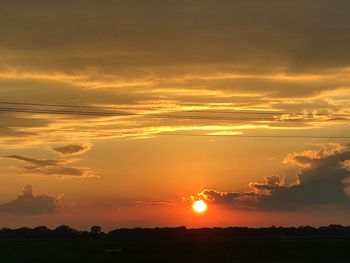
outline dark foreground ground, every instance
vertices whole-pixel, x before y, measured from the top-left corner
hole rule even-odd
[[[45,234],[20,236],[17,232],[16,236],[7,235],[0,237],[0,263],[17,262],[54,262],[170,262],[311,262],[350,262],[350,234],[345,231],[311,232],[306,231],[301,233],[281,231],[274,229],[261,232],[235,231],[231,229],[211,229],[193,230],[179,229],[173,230],[151,229],[145,230],[138,229],[134,230],[116,230],[120,232],[111,232],[107,235],[102,233],[98,234],[60,235],[51,235]]]

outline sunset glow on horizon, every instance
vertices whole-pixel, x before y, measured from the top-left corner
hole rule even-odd
[[[151,227],[183,225],[189,227],[244,225],[250,226],[348,224],[350,217],[350,103],[349,2],[343,1],[257,1],[230,0],[172,1],[111,1],[41,1],[0,1],[0,27],[2,38],[0,42],[0,183],[0,226],[6,227],[70,225],[79,229],[85,229],[92,225],[99,225],[108,230],[119,227]]]

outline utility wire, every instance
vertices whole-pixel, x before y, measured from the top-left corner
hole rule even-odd
[[[0,107],[0,112],[32,113],[43,114],[72,115],[83,116],[110,117],[114,116],[127,117],[135,116],[165,119],[180,119],[226,121],[268,121],[281,122],[285,121],[292,122],[301,122],[310,121],[314,122],[337,121],[349,121],[350,114],[328,114],[324,113],[314,114],[280,112],[252,111],[216,111],[194,110],[180,111],[181,115],[179,113],[175,114],[144,114],[124,111],[127,110],[139,110],[141,109],[129,108],[122,108],[95,106],[56,104],[28,103],[24,102],[18,102],[0,101],[0,104],[9,105],[6,107]],[[145,136],[183,136],[228,137],[251,138],[280,138],[323,139],[350,139],[350,136],[335,136],[331,135],[323,136],[293,135],[265,135],[223,134],[225,135],[217,134],[180,133],[157,133],[155,134],[145,134]],[[309,117],[322,116],[329,116],[329,118],[321,120],[307,118],[301,119],[278,119],[285,114],[289,114],[293,116]],[[204,113],[207,115],[184,115],[184,113]],[[212,115],[208,115],[208,113],[219,114],[226,114],[221,116]],[[227,114],[231,114],[234,116],[227,116]],[[111,133],[110,131],[106,131],[104,132]],[[103,109],[109,111],[101,111]],[[243,116],[247,114],[251,116]],[[131,136],[134,134],[126,134]],[[100,112],[96,109],[101,109]],[[63,109],[57,109],[57,107],[61,108]]]
[[[243,117],[232,116],[234,117],[226,116],[216,116],[194,115],[182,115],[176,114],[172,115],[166,114],[145,114],[125,112],[116,112],[118,111],[110,112],[87,111],[67,110],[38,109],[32,108],[26,108],[4,107],[0,107],[0,112],[32,113],[43,114],[67,115],[90,116],[100,117],[127,116],[149,117],[153,118],[166,119],[186,119],[197,120],[230,121],[258,121],[293,122],[303,122],[308,121],[317,122],[340,121],[346,121],[350,119],[343,117],[330,118],[322,120],[312,119],[280,119],[273,117],[249,117],[241,116]]]
[[[231,134],[226,135],[212,134],[205,134],[177,133],[159,133],[154,135],[167,136],[179,136],[200,137],[219,137],[223,138],[228,137],[251,138],[292,138],[298,139],[296,138],[307,139],[350,139],[350,136],[335,136],[331,135],[319,136],[315,136],[309,135],[311,136],[305,135],[279,135],[275,134],[265,135],[255,135],[257,134],[252,135],[236,134],[237,135]]]
[[[222,114],[247,114],[258,115],[262,114],[267,115],[288,115],[299,116],[297,115],[306,116],[335,116],[339,117],[341,116],[349,118],[350,114],[343,114],[313,113],[304,113],[300,112],[292,113],[294,112],[272,111],[254,111],[256,110],[248,111],[220,111],[211,109],[209,110],[179,110],[183,113],[188,112],[199,113]],[[36,103],[16,102],[4,101],[0,101],[0,104],[15,105],[29,106],[52,107],[76,108],[93,109],[97,109],[120,110],[154,110],[151,108],[141,108],[119,107],[93,106],[83,105],[54,104]]]
[[[127,137],[128,136],[137,136],[137,135],[149,137],[156,136],[173,136],[196,137],[206,137],[229,138],[279,138],[302,139],[350,139],[350,136],[324,135],[316,136],[312,135],[308,135],[276,134],[228,134],[192,133],[180,133],[176,132],[172,133],[168,132],[168,133],[164,132],[156,133],[148,133],[143,134],[135,132],[133,133],[125,133],[118,131],[110,131],[105,129],[102,131],[98,131],[98,134],[113,135],[118,135]],[[76,129],[49,129],[44,132],[76,132]],[[79,129],[79,132],[96,133],[97,129],[94,130],[90,129]],[[0,129],[5,129],[9,127],[1,127],[0,125]]]
[[[226,121],[269,121],[282,122],[286,121],[291,122],[298,122],[311,121],[315,122],[336,121],[349,121],[350,115],[329,115],[329,118],[325,119],[303,118],[286,118],[280,119],[276,114],[272,116],[244,116],[247,112],[230,112],[230,114],[241,114],[242,116],[235,115],[233,116],[226,116],[228,115],[218,116],[208,115],[208,111],[189,111],[192,112],[200,112],[207,113],[207,115],[184,115],[184,110],[179,114],[144,114],[132,112],[120,111],[112,110],[114,111],[92,111],[82,110],[60,109],[44,109],[29,107],[31,105],[50,107],[61,107],[68,108],[66,107],[84,108],[95,109],[95,107],[91,106],[66,105],[62,104],[47,104],[15,102],[8,102],[0,101],[0,104],[27,106],[25,107],[27,108],[11,106],[13,107],[0,107],[0,112],[34,113],[43,114],[73,115],[102,117],[107,116],[132,116],[147,117],[165,119],[182,119]],[[256,115],[263,114],[270,114],[272,113],[264,112],[257,113],[250,112],[248,113]],[[301,116],[308,117],[311,115],[302,115],[298,113]],[[288,113],[294,115],[299,116],[294,113]],[[218,112],[210,112],[213,113],[220,113]]]

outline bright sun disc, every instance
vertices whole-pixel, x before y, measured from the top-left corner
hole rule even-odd
[[[193,210],[198,213],[202,213],[206,211],[207,209],[207,204],[202,200],[197,200],[199,201],[195,201],[192,206]]]

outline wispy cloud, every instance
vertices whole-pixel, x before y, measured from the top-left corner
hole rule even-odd
[[[89,144],[70,144],[62,146],[54,147],[50,148],[55,152],[60,154],[64,156],[71,155],[76,155],[81,154],[91,149],[91,145]]]
[[[69,165],[76,160],[68,160],[64,159],[50,160],[52,159],[45,160],[30,158],[19,155],[10,155],[6,156],[2,156],[2,158],[17,160],[28,164],[27,165],[19,166],[18,167],[19,170],[27,174],[33,175],[56,176],[64,178],[81,178],[94,177],[98,177],[91,169],[87,167],[75,166]]]

